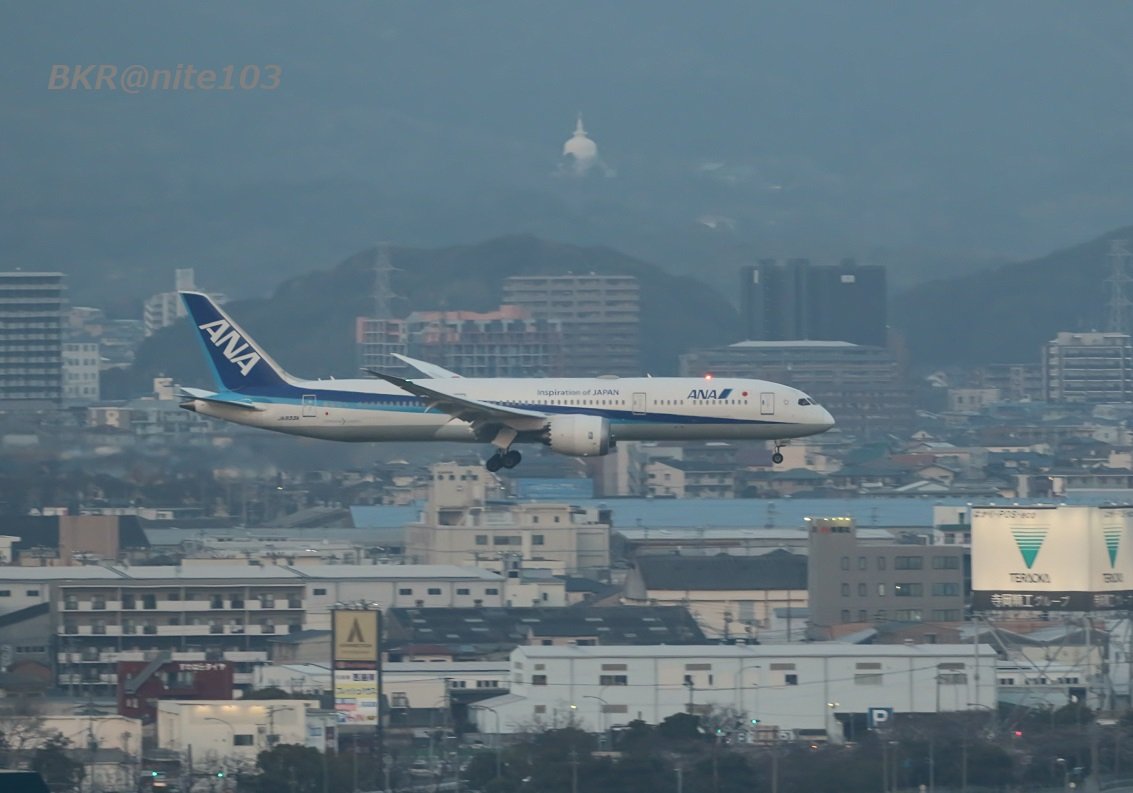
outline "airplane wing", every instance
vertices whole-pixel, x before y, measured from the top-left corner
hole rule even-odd
[[[264,408],[257,407],[251,399],[234,395],[226,395],[195,388],[180,387],[181,395],[184,398],[209,402],[241,408],[249,410],[260,411]]]
[[[461,378],[461,375],[452,371],[428,362],[416,359],[397,353],[392,353],[392,356],[414,368],[428,377],[436,379],[446,379]]]
[[[373,369],[365,369],[368,373],[386,381],[409,393],[427,400],[430,407],[476,426],[500,424],[519,430],[537,429],[541,428],[548,415],[542,412],[493,404],[460,396],[448,394],[423,385],[420,381],[411,381]]]

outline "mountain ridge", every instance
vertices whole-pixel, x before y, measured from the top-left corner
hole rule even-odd
[[[510,235],[472,244],[432,248],[390,247],[393,291],[402,297],[394,303],[394,315],[404,316],[411,310],[490,310],[500,305],[503,279],[511,275],[566,274],[574,271],[637,276],[641,291],[642,371],[660,375],[675,373],[678,352],[736,341],[740,326],[737,313],[724,296],[690,276],[672,275],[658,266],[603,246],[585,247],[523,235]],[[284,367],[304,377],[357,376],[354,340],[354,318],[373,314],[373,266],[376,247],[355,253],[334,267],[289,278],[280,283],[269,298],[236,301],[225,308]],[[139,349],[133,366],[120,387],[130,393],[144,390],[153,376],[168,375],[184,385],[209,383],[209,376],[186,320],[148,337]]]

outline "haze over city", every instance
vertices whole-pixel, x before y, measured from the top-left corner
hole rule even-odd
[[[408,2],[97,4],[51,1],[4,9],[0,34],[0,789],[5,793],[420,793],[624,793],[938,793],[979,791],[1133,793],[1133,207],[1132,6],[1126,3],[679,3]]]

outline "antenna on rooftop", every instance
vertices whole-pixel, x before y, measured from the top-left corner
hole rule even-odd
[[[1131,304],[1125,287],[1133,282],[1128,273],[1128,261],[1131,255],[1129,249],[1129,241],[1125,239],[1115,239],[1110,242],[1109,257],[1111,261],[1110,276],[1105,280],[1110,286],[1108,305],[1109,315],[1107,331],[1126,334],[1130,332],[1129,311]]]

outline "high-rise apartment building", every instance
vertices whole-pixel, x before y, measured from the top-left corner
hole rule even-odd
[[[190,291],[195,290],[194,270],[190,268],[183,268],[175,270],[175,291],[162,293],[153,295],[145,301],[143,307],[144,315],[145,335],[148,336],[159,330],[172,324],[179,318],[185,316],[185,309],[178,292],[185,290]]]
[[[1133,339],[1127,334],[1104,332],[1079,333],[1061,332],[1045,346],[1043,361],[1043,381],[1046,400],[1052,402],[1110,403],[1126,402],[1133,398]]]
[[[98,340],[84,338],[68,341],[63,344],[63,370],[64,374],[63,395],[64,401],[72,404],[97,402],[100,397],[100,357]]]
[[[508,277],[504,283],[504,303],[526,308],[536,320],[561,321],[564,344],[562,376],[640,375],[640,287],[634,276],[585,274],[556,276],[546,275]]]
[[[357,353],[359,369],[363,370],[371,368],[387,371],[400,371],[406,368],[403,362],[394,357],[395,354],[409,355],[407,323],[404,319],[357,317],[355,323],[355,348]]]
[[[145,336],[151,335],[158,330],[171,325],[186,314],[185,308],[178,292],[183,291],[196,291],[195,277],[193,268],[181,268],[175,270],[175,291],[156,294],[147,299],[144,304],[144,316]],[[210,296],[218,303],[223,304],[226,300],[225,295],[211,292]]]
[[[0,272],[0,401],[7,403],[59,403],[63,395],[63,316],[65,297],[64,275],[60,273],[30,272]]]
[[[813,265],[806,259],[793,259],[781,264],[771,258],[741,269],[741,308],[746,339],[775,341],[798,340],[847,341],[855,344],[882,347],[887,346],[887,292],[885,267],[876,265],[859,266],[853,259],[846,259],[837,265]]]
[[[517,306],[505,305],[493,312],[447,311],[414,312],[407,319],[410,355],[455,371],[466,377],[553,377],[561,375],[564,348],[562,323],[557,320],[534,319],[529,311]]]

